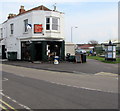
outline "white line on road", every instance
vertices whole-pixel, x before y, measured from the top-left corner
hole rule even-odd
[[[8,79],[7,78],[3,78],[2,82],[3,81],[8,81]]]
[[[0,93],[0,94],[13,102],[17,104],[25,109],[29,110],[30,111],[34,111],[32,110],[31,110],[32,109],[18,102],[10,97],[6,95],[1,92]]]
[[[43,80],[46,82],[48,82],[54,84],[65,86],[72,87],[80,89],[82,89],[94,91],[105,92],[109,93],[113,93],[115,92],[109,91],[104,91],[100,89],[89,88],[87,87],[82,87],[70,85],[65,84],[61,83],[54,82]]]
[[[23,75],[18,75],[16,76],[25,77],[24,75]],[[16,75],[16,74],[15,73],[15,75]]]

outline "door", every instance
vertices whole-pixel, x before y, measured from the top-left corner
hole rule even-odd
[[[41,61],[42,59],[42,44],[40,43],[36,43],[34,44],[35,52],[35,61]]]

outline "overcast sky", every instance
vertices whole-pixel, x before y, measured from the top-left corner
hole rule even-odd
[[[71,27],[79,27],[77,28],[73,28],[72,33],[73,42],[76,43],[88,43],[89,40],[96,40],[99,42],[103,42],[110,39],[114,39],[118,38],[118,4],[117,0],[74,0],[74,3],[73,0],[59,0],[59,3],[58,0],[33,0],[32,2],[28,2],[31,0],[17,0],[17,3],[16,0],[1,0],[0,3],[0,16],[0,23],[1,23],[6,20],[9,13],[13,13],[18,14],[20,6],[23,5],[24,5],[26,10],[28,10],[35,7],[40,5],[44,5],[51,9],[53,9],[53,4],[56,3],[57,9],[59,11],[61,11],[65,13],[65,38],[67,42],[71,42]]]

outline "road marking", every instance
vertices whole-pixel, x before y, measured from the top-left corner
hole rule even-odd
[[[102,92],[105,92],[99,89],[96,89],[84,87],[80,87],[80,88],[88,90],[92,90],[95,91],[93,90]],[[106,90],[106,92],[107,92],[107,91]]]
[[[0,103],[0,107],[6,111],[10,111],[8,110],[1,104]]]
[[[71,85],[64,84],[62,83],[53,82],[44,80],[46,82],[48,82],[54,84],[65,86],[71,87],[75,88],[88,90],[101,92],[113,93],[115,92],[109,91],[104,91],[100,89],[89,88],[87,87],[82,87]]]
[[[1,95],[12,101],[25,109],[29,110],[30,111],[34,111],[32,110],[31,110],[32,109],[18,102],[10,97],[6,95],[1,92],[0,93]]]
[[[116,77],[118,76],[118,74],[105,72],[100,72],[93,75],[107,76]]]
[[[2,82],[3,81],[8,81],[8,79],[7,78],[3,78]]]
[[[16,76],[25,77],[24,75],[23,75],[18,75]],[[15,73],[15,75],[16,75],[16,74]]]
[[[16,108],[14,108],[8,104],[4,101],[0,99],[1,102],[5,105],[11,109],[15,111],[18,111],[14,109]]]

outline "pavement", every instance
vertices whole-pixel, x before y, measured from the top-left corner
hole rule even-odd
[[[100,73],[105,74],[118,74],[118,64],[113,64],[105,63],[95,60],[89,59],[88,58],[86,63],[79,63],[65,62],[61,62],[57,65],[53,64],[53,62],[49,63],[43,63],[38,61],[33,63],[24,61],[3,61],[2,64],[12,65],[24,67],[31,68],[46,70],[50,71],[63,72],[73,73],[80,74],[78,73],[93,74],[99,73],[102,74]]]

